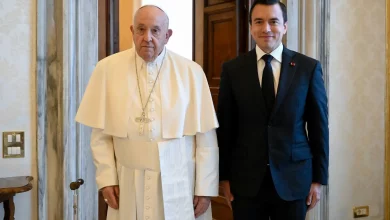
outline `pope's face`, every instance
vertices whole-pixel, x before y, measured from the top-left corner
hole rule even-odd
[[[168,19],[165,13],[156,7],[151,6],[147,6],[140,9],[135,16],[134,25],[131,26],[131,31],[133,35],[133,39],[137,53],[142,58],[147,62],[153,61],[161,52],[168,41],[172,34],[172,30],[168,29]]]

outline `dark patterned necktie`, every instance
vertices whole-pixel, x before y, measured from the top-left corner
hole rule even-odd
[[[262,89],[263,95],[266,105],[268,117],[269,117],[272,111],[275,101],[275,100],[274,78],[272,69],[271,62],[273,58],[271,55],[262,55],[262,58],[265,62],[265,66],[263,71],[262,80]]]

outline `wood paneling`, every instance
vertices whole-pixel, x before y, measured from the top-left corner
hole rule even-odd
[[[214,220],[233,220],[233,216],[232,211],[228,204],[226,199],[223,195],[223,191],[222,187],[219,187],[219,194],[220,196],[214,198],[213,197],[211,202],[212,208],[212,216]]]
[[[111,21],[112,28],[109,33],[111,37],[110,38],[112,42],[111,46],[110,44],[112,54],[115,53],[119,52],[119,0],[111,0],[110,11],[110,23]]]
[[[222,63],[234,58],[237,56],[236,19],[236,15],[235,8],[229,8],[225,11],[219,10],[215,12],[210,12],[205,15],[205,28],[206,32],[205,34],[206,38],[204,51],[208,51],[204,56],[204,65],[206,76],[208,80],[213,99],[215,105],[216,107],[219,88],[221,68]]]
[[[221,4],[210,6],[205,7],[204,9],[204,13],[206,14],[222,12],[224,11],[231,10],[235,11],[236,5],[233,1],[232,3],[227,3]]]
[[[107,56],[106,46],[106,40],[107,16],[107,9],[106,0],[98,0],[98,40],[99,44],[98,49],[98,59],[100,60]]]
[[[209,6],[228,2],[233,2],[236,0],[207,0],[205,6]],[[198,0],[200,1],[202,0]]]
[[[106,220],[107,213],[108,207],[108,206],[104,200],[104,198],[101,191],[99,189],[98,194],[98,217],[99,219],[97,220]]]
[[[256,44],[254,40],[251,36],[250,32],[249,17],[250,9],[254,1],[255,0],[243,0],[241,5],[239,5],[238,10],[238,14],[237,16],[241,18],[239,20],[238,18],[239,26],[238,24],[239,32],[239,36],[240,42],[239,53],[241,54],[251,50],[255,48]]]
[[[217,106],[220,79],[221,67],[223,63],[236,57],[241,54],[245,53],[254,47],[250,36],[248,18],[249,10],[253,0],[217,1],[221,3],[218,4],[216,0],[212,6],[210,1],[204,0],[202,1],[197,1],[194,6],[198,17],[203,10],[203,19],[197,20],[195,22],[195,43],[196,47],[194,49],[196,56],[196,62],[201,63],[206,74],[210,87],[215,107]],[[205,26],[201,29],[201,23]],[[202,40],[198,39],[203,36]],[[203,43],[203,47],[199,46]],[[203,58],[200,62],[199,58]]]
[[[199,1],[193,0],[193,40],[193,45],[194,61],[197,62],[203,69],[204,51],[204,2],[203,0]]]
[[[99,52],[98,56],[99,60],[104,58],[119,51],[119,4],[118,0],[98,0],[98,35],[99,49],[98,47]]]

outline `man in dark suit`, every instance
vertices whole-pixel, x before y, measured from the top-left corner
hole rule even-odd
[[[320,63],[316,60],[285,48],[282,43],[282,38],[287,30],[287,11],[285,5],[276,0],[256,0],[250,9],[250,28],[251,34],[257,44],[255,49],[223,64],[222,70],[217,114],[220,125],[217,131],[220,150],[220,179],[226,195],[232,206],[235,220],[260,220],[264,219],[281,220],[304,220],[308,209],[313,208],[320,199],[321,186],[328,184],[329,139],[327,98]]]

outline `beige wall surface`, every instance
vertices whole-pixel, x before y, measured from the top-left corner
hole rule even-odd
[[[119,0],[119,51],[122,51],[131,48],[133,44],[132,33],[131,35],[130,26],[132,25],[133,21],[134,11],[141,6],[141,0]]]
[[[384,169],[385,125],[385,81],[386,77],[385,46],[386,42],[385,35],[385,0],[368,1],[364,0],[331,0],[330,31],[329,108],[330,130],[330,185],[329,220],[346,220],[353,219],[352,207],[370,205],[370,216],[364,219],[373,220],[384,220]]]
[[[4,159],[2,155],[2,149],[0,152],[0,177],[27,175],[32,175],[34,178],[34,187],[32,191],[16,195],[15,200],[16,210],[15,219],[23,219],[33,220],[37,219],[37,199],[36,182],[37,178],[36,161],[36,94],[35,90],[36,58],[36,0],[1,0],[0,3],[0,101],[0,132],[20,130],[25,132],[25,157],[17,159]],[[0,207],[0,219],[4,215],[4,211]]]

